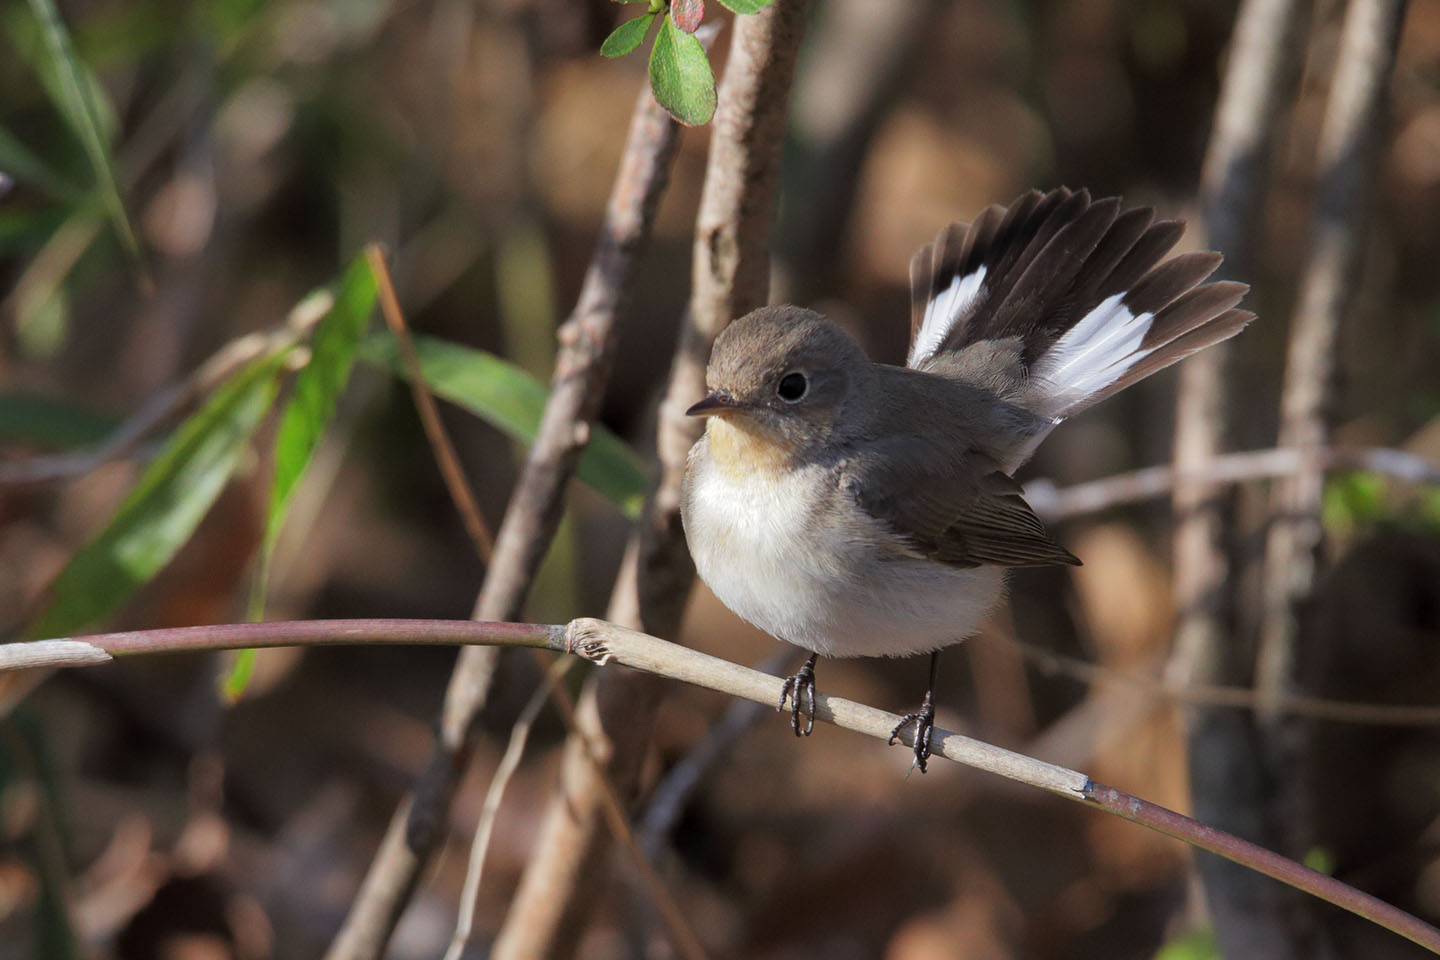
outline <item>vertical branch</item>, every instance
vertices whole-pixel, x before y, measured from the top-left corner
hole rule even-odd
[[[1324,533],[1321,512],[1325,473],[1312,458],[1328,442],[1335,390],[1339,328],[1359,279],[1376,168],[1386,123],[1389,77],[1393,70],[1406,5],[1404,0],[1350,0],[1320,137],[1312,247],[1304,269],[1289,344],[1281,403],[1278,447],[1299,452],[1300,466],[1273,487],[1260,602],[1260,633],[1255,665],[1258,728],[1263,732],[1265,774],[1276,789],[1268,804],[1282,828],[1273,845],[1293,855],[1313,842],[1313,819],[1300,768],[1309,723],[1280,714],[1282,699],[1296,686],[1296,650],[1304,607],[1321,563]]]
[[[1327,444],[1336,373],[1336,345],[1341,321],[1358,281],[1376,166],[1387,107],[1388,79],[1393,69],[1406,3],[1402,0],[1351,0],[1346,15],[1341,46],[1321,134],[1318,192],[1314,214],[1313,245],[1303,276],[1294,326],[1291,333],[1281,405],[1279,446],[1300,450],[1303,464],[1275,489],[1266,557],[1260,646],[1255,680],[1262,705],[1274,705],[1292,683],[1298,607],[1311,590],[1322,544],[1321,506],[1324,472],[1303,459]]]
[[[621,569],[609,616],[627,626],[669,636],[676,631],[694,575],[679,521],[680,489],[687,453],[700,429],[683,411],[704,394],[704,371],[714,339],[733,318],[765,303],[768,289],[769,244],[790,86],[810,0],[777,0],[758,14],[736,18],[730,58],[722,81],[697,225],[692,296],[659,415],[657,446],[661,469],[660,482]],[[629,799],[636,790],[641,763],[648,747],[659,695],[656,678],[642,673],[606,670],[590,676],[578,708],[579,731],[567,740],[558,788],[546,812],[538,840],[492,955],[498,960],[529,960],[569,955],[583,929],[609,842],[601,824],[602,774]],[[599,749],[603,764],[599,769],[587,758],[585,739]]]
[[[634,257],[649,235],[675,146],[676,125],[645,88],[638,101],[596,249],[575,308],[558,333],[560,344],[550,394],[538,433],[496,539],[495,552],[473,615],[480,620],[513,620],[518,616],[533,577],[559,523],[565,487],[589,438],[590,425],[599,409],[613,348],[615,320],[632,287]],[[486,700],[498,653],[495,648],[467,647],[461,651],[446,694],[432,760],[414,795],[406,799],[393,818],[349,915],[326,955],[328,960],[357,960],[380,957],[428,859],[441,840],[456,781],[468,757],[467,732]]]
[[[1227,431],[1227,366],[1233,341],[1215,345],[1182,365],[1177,410],[1174,464],[1176,479],[1172,502],[1177,524],[1174,540],[1174,588],[1178,621],[1166,680],[1181,684],[1220,684],[1247,680],[1233,636],[1232,572],[1224,541],[1223,486],[1199,479],[1202,467],[1220,453]],[[1295,0],[1245,0],[1239,11],[1202,175],[1200,201],[1207,246],[1225,253],[1224,275],[1245,280],[1254,272],[1254,237],[1258,236],[1266,174],[1281,108],[1293,84],[1300,4]],[[1186,717],[1191,788],[1197,816],[1258,842],[1271,839],[1264,819],[1265,793],[1251,717],[1223,710],[1191,708]],[[1201,855],[1195,859],[1218,936],[1226,956],[1294,957],[1291,938],[1281,925],[1283,891],[1218,858]]]

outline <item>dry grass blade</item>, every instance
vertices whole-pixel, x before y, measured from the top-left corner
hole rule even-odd
[[[375,243],[365,249],[365,255],[377,282],[382,314],[395,339],[407,371],[415,406],[448,492],[481,559],[488,564],[493,553],[494,542],[453,445],[442,423],[436,403],[425,381],[417,353],[397,297],[383,250]]]

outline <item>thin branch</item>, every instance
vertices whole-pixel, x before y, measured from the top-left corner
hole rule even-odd
[[[1188,706],[1220,707],[1249,710],[1261,710],[1261,702],[1256,690],[1247,687],[1181,683],[1173,678],[1145,672],[1114,669],[1054,652],[1021,640],[982,634],[979,640],[1014,649],[1046,673],[1065,676],[1090,686],[1117,685],[1129,687],[1144,695]],[[1274,705],[1283,715],[1345,724],[1408,727],[1440,726],[1440,706],[1417,706],[1343,701],[1288,692]]]
[[[364,251],[376,281],[382,313],[397,343],[410,385],[415,406],[448,492],[481,559],[488,564],[494,550],[494,542],[453,445],[441,421],[438,408],[426,382],[417,353],[397,297],[383,251],[378,244],[369,244]]]
[[[767,705],[778,702],[782,679],[601,620],[579,619],[562,626],[464,621],[363,620],[254,623],[124,632],[72,638],[116,657],[173,652],[297,645],[453,643],[492,644],[543,648],[571,654],[605,666],[611,662]],[[1085,774],[937,728],[932,741],[933,754],[1096,807],[1242,864],[1366,918],[1440,955],[1440,929],[1336,880],[1212,827],[1096,782]],[[816,720],[887,741],[900,718],[889,712],[821,693],[816,695]],[[900,738],[908,748],[910,732]]]
[[[634,260],[648,236],[667,177],[678,128],[645,88],[638,99],[597,247],[575,308],[559,332],[560,345],[549,398],[536,439],[501,526],[474,616],[482,620],[513,619],[518,615],[539,564],[552,539],[562,512],[563,493],[589,437],[589,426],[599,409],[613,344],[615,320],[634,281]],[[472,646],[461,651],[446,694],[434,752],[419,786],[396,813],[344,925],[326,955],[326,960],[375,960],[380,957],[426,863],[440,841],[455,785],[468,758],[467,733],[485,702],[494,673],[496,651]]]
[[[1124,505],[1165,496],[1183,484],[1194,483],[1209,487],[1287,476],[1306,469],[1364,471],[1419,485],[1440,485],[1440,463],[1407,451],[1388,448],[1345,449],[1332,448],[1310,451],[1284,447],[1220,455],[1181,471],[1173,464],[1144,468],[1062,488],[1044,478],[1026,483],[1024,498],[1042,518],[1053,522],[1093,514]]]
[[[1321,133],[1319,178],[1310,257],[1305,269],[1289,347],[1281,406],[1280,446],[1309,452],[1326,446],[1334,398],[1339,328],[1359,277],[1389,89],[1406,3],[1402,0],[1351,0],[1346,14],[1341,45]],[[1323,472],[1307,463],[1275,491],[1266,553],[1260,645],[1256,665],[1256,684],[1263,697],[1276,701],[1294,680],[1298,604],[1309,594],[1318,565],[1323,538],[1321,515]]]
[[[1261,234],[1267,173],[1281,111],[1293,87],[1302,12],[1300,0],[1243,0],[1239,8],[1202,173],[1199,195],[1206,246],[1225,254],[1224,276],[1246,281],[1254,276],[1256,240]],[[1244,680],[1231,632],[1235,582],[1225,532],[1223,488],[1203,481],[1176,484],[1171,503],[1177,522],[1174,538],[1174,600],[1178,615],[1167,676],[1193,684],[1216,684]],[[1189,710],[1185,720],[1192,798],[1199,815],[1238,833],[1267,840],[1274,831],[1266,819],[1266,796],[1253,746],[1250,717],[1227,712]],[[1288,915],[1283,892],[1220,861],[1197,856],[1195,861],[1223,955],[1263,956],[1278,960],[1304,955],[1282,921]],[[1189,475],[1217,457],[1225,445],[1229,429],[1229,358],[1235,347],[1231,341],[1210,347],[1182,365],[1176,411],[1174,466],[1179,475]]]
[[[660,407],[657,443],[661,479],[622,564],[608,616],[626,625],[669,636],[676,632],[694,574],[679,519],[680,490],[688,452],[700,427],[683,412],[703,395],[705,367],[714,339],[732,319],[764,304],[769,290],[769,247],[789,98],[800,41],[806,24],[810,0],[776,0],[758,14],[736,17],[732,45],[720,91],[695,233],[692,291],[666,393]],[[602,814],[607,817],[612,790],[636,791],[661,692],[652,678],[637,674],[603,673],[588,680],[579,704],[582,733],[567,742],[560,780],[542,822],[541,833],[493,951],[494,960],[532,960],[570,955],[595,902],[590,893],[605,868],[606,833],[600,828]],[[604,779],[584,755],[585,743],[599,743],[607,756]]]
[[[461,960],[473,932],[474,919],[489,843],[500,805],[509,782],[520,762],[533,724],[553,689],[557,689],[559,682],[576,661],[570,659],[556,659],[546,672],[544,682],[537,686],[513,725],[507,747],[493,775],[484,800],[473,840],[461,897],[456,928],[443,960]]]

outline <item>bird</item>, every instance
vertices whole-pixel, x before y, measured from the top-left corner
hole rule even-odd
[[[706,420],[703,434],[688,452],[680,515],[698,575],[725,606],[764,632],[811,652],[801,669],[784,681],[778,709],[789,699],[795,736],[814,731],[816,662],[826,658],[930,656],[929,683],[920,707],[894,728],[891,745],[913,725],[911,769],[925,771],[930,752],[940,651],[973,635],[1004,595],[1007,568],[1081,563],[1052,538],[1025,499],[1014,473],[1060,422],[1144,378],[1241,331],[1255,316],[1238,307],[1249,287],[1234,281],[1207,281],[1223,259],[1217,252],[1170,253],[1184,232],[1183,221],[1158,219],[1152,207],[1124,207],[1117,196],[1092,201],[1088,191],[1034,191],[945,228],[910,260],[910,342],[904,367],[874,362],[848,333],[819,313],[794,305],[765,306],[733,321],[714,342],[706,373],[706,396],[686,411]]]

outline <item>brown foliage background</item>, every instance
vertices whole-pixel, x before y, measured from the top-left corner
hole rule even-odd
[[[118,106],[121,175],[156,277],[156,295],[141,296],[116,243],[101,236],[66,275],[64,317],[36,322],[6,293],[0,380],[122,417],[237,335],[272,325],[371,238],[388,243],[411,326],[501,353],[547,379],[555,324],[573,301],[591,251],[644,63],[595,53],[622,10],[603,0],[260,2],[234,5],[220,27],[183,2],[61,4],[81,50]],[[49,894],[63,876],[85,954],[121,958],[314,957],[334,933],[395,802],[421,770],[452,655],[439,650],[268,651],[243,703],[220,705],[213,659],[146,660],[55,678],[0,728],[0,957],[54,956]],[[907,259],[943,225],[1029,189],[1067,183],[1190,217],[1234,6],[1189,0],[921,3],[885,18],[879,0],[821,4],[800,71],[777,230],[775,295],[822,309],[851,328],[877,359],[899,362],[905,348]],[[1147,957],[1205,923],[1183,848],[1147,832],[942,764],[905,781],[908,755],[825,728],[803,743],[767,716],[693,796],[658,864],[715,957]],[[1007,636],[1118,669],[1156,669],[1170,645],[1169,510],[1155,504],[1064,525],[1059,534],[1086,566],[1014,577],[1012,612],[946,659],[939,722],[1074,767],[1173,808],[1188,806],[1183,744],[1172,704],[1119,687],[1094,687],[1027,668]],[[270,617],[467,616],[483,570],[451,508],[403,386],[360,369],[277,558]],[[1414,3],[1405,24],[1363,278],[1341,342],[1337,442],[1440,451],[1440,6]],[[1431,703],[1440,675],[1440,504],[1434,493],[1343,476],[1333,479],[1326,524],[1334,562],[1311,605],[1301,664],[1308,691],[1348,700]],[[1435,921],[1439,914],[1440,741],[1432,730],[1319,726],[1305,768],[1313,815],[1309,853],[1346,879]],[[1251,304],[1261,317],[1238,341],[1231,388],[1238,448],[1272,445],[1294,280],[1307,249],[1315,148],[1342,10],[1320,3],[1274,162]],[[690,241],[708,131],[687,130],[620,342],[602,420],[645,449],[688,288]],[[114,508],[138,467],[123,461],[67,483],[0,492],[0,630],[17,630],[52,575]],[[158,626],[239,620],[269,475],[258,460],[235,482],[178,560],[123,611],[117,626]],[[507,659],[442,855],[399,929],[390,957],[435,957],[450,937],[469,836],[511,721],[536,681],[533,664]],[[1169,459],[1175,378],[1166,375],[1066,424],[1026,471],[1070,483]],[[527,613],[548,622],[602,612],[628,528],[613,506],[578,486]],[[500,813],[478,920],[484,939],[502,920],[555,774],[562,729],[546,717]],[[666,956],[645,900],[619,882],[606,888],[580,957]],[[482,423],[444,411],[487,516],[498,519],[516,473],[515,447]],[[909,708],[923,690],[923,662],[826,662],[825,690],[892,709]],[[691,750],[728,704],[703,691],[668,691],[646,776],[650,783]],[[0,121],[38,150],[73,151],[20,58],[0,66]],[[680,640],[730,659],[755,663],[776,648],[697,588]],[[33,225],[5,234],[0,266],[6,292],[35,267],[48,235]],[[1347,956],[1409,956],[1394,937],[1323,914]],[[22,186],[0,199],[0,217],[18,225],[41,204]],[[1237,530],[1265,508],[1262,488],[1239,494]]]

